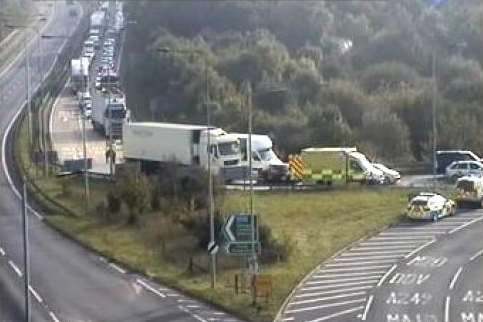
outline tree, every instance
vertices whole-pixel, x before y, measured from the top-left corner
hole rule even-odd
[[[324,107],[313,105],[306,107],[309,119],[308,126],[310,133],[310,144],[316,146],[344,146],[351,145],[352,141],[352,132],[348,124],[345,122],[339,109],[336,105],[330,105]]]
[[[365,111],[362,120],[362,126],[360,130],[362,138],[370,142],[377,152],[377,155],[387,160],[410,159],[411,154],[410,149],[409,132],[408,128],[400,118],[396,114],[391,112],[386,108],[379,108],[371,111]]]
[[[132,225],[138,223],[139,216],[143,214],[148,207],[150,202],[150,194],[152,190],[147,177],[141,174],[131,173],[118,182],[117,187],[124,203],[125,203],[128,210],[128,215],[127,224]]]

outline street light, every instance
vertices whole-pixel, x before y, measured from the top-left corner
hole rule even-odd
[[[26,66],[25,70],[26,74],[26,90],[28,114],[28,137],[29,145],[31,148],[33,143],[32,138],[32,117],[31,96],[30,89],[31,85],[30,64],[30,56],[29,45],[28,40],[25,46],[25,57],[26,61],[25,66]],[[39,31],[35,26],[27,25],[15,25],[5,24],[4,27],[10,29],[33,29],[39,36]],[[37,21],[44,22],[47,20],[44,15],[36,15],[42,17]]]
[[[215,243],[214,203],[213,188],[213,180],[211,164],[211,110],[210,103],[208,102],[209,96],[207,65],[205,59],[203,59],[204,89],[204,103],[206,107],[207,145],[207,153],[208,179],[209,197],[209,208],[210,230],[210,244]],[[204,52],[196,49],[191,50],[175,49],[167,47],[161,47],[156,49],[156,51],[165,54],[175,53],[186,54],[193,54],[198,55]],[[216,253],[211,253],[211,288],[214,288],[216,284]]]

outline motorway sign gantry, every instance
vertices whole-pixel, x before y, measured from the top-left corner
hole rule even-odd
[[[260,245],[257,234],[256,234],[258,222],[256,214],[254,216],[247,214],[231,214],[228,218],[223,227],[223,233],[225,241],[225,249],[228,254],[242,256],[251,254],[254,250],[258,253],[260,250]]]

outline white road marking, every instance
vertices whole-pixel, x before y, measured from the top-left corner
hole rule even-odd
[[[365,321],[367,317],[367,315],[369,311],[373,301],[374,297],[375,296],[371,295],[368,300],[366,304],[365,309],[361,318],[362,321]]]
[[[394,250],[390,251],[383,251],[363,252],[352,252],[352,251],[345,253],[341,254],[339,257],[345,258],[350,257],[363,256],[382,255],[388,255],[403,254],[408,252],[410,250]]]
[[[387,271],[370,271],[372,272],[354,273],[349,273],[335,274],[315,275],[312,276],[311,279],[321,279],[332,278],[347,277],[362,276],[366,276],[376,274],[383,274]]]
[[[412,256],[428,246],[435,242],[437,240],[432,240],[422,245],[414,250],[408,254],[403,257],[406,259]]]
[[[307,307],[299,308],[286,311],[287,314],[293,313],[297,313],[306,311],[310,311],[328,308],[334,307],[347,305],[350,304],[361,303],[366,301],[366,297],[361,299],[352,300],[346,301],[333,303],[322,305]]]
[[[23,277],[21,276],[23,275],[21,271],[15,264],[15,263],[10,260],[8,260],[8,263],[15,272],[19,277]]]
[[[472,256],[470,257],[470,261],[476,260],[475,259],[483,254],[483,249],[479,251]]]
[[[345,282],[358,281],[362,281],[374,279],[378,279],[382,276],[380,275],[369,275],[371,276],[362,277],[358,277],[339,279],[328,280],[316,281],[309,281],[304,284],[308,285],[329,284],[336,283]]]
[[[449,234],[453,234],[453,233],[465,228],[466,227],[479,221],[483,220],[483,216],[476,218],[467,223],[456,228],[450,231]]]
[[[388,255],[390,254],[386,255],[374,256],[354,257],[347,257],[337,258],[333,260],[336,261],[345,261],[343,262],[352,261],[376,260],[381,259],[391,259],[402,257],[402,255],[398,254]]]
[[[136,282],[148,290],[157,295],[164,298],[166,295],[157,290],[142,280],[141,279],[137,279]]]
[[[293,321],[296,319],[293,317],[285,317],[287,318],[283,318],[282,321]]]
[[[318,298],[306,300],[297,301],[288,303],[288,306],[291,306],[305,304],[320,302],[327,301],[335,300],[339,299],[352,297],[365,295],[367,292],[365,291],[361,291],[363,292],[357,292],[339,295]]]
[[[391,236],[395,236],[420,237],[438,234],[446,234],[447,230],[448,229],[442,230],[438,229],[437,231],[424,231],[426,230],[418,231],[413,231],[412,229],[409,231],[391,231],[380,233],[379,235],[390,237]]]
[[[201,322],[206,322],[208,321],[204,319],[198,315],[194,313],[193,313],[189,310],[183,306],[179,305],[178,308],[183,311],[187,313],[197,320]]]
[[[370,241],[374,240],[378,241],[385,240],[389,241],[394,240],[394,241],[403,240],[412,240],[423,241],[425,240],[434,238],[435,237],[431,235],[431,236],[412,236],[404,237],[406,236],[397,237],[399,236],[387,237],[374,237],[368,240]]]
[[[453,290],[454,287],[458,278],[461,273],[463,268],[461,267],[459,267],[457,271],[453,277],[449,286],[449,289],[452,290]]]
[[[378,265],[374,266],[359,267],[349,268],[342,268],[326,269],[322,269],[318,271],[324,273],[343,272],[358,271],[365,270],[363,271],[374,269],[384,269],[391,266],[389,265]]]
[[[380,242],[374,241],[376,242],[363,242],[358,245],[365,246],[385,246],[389,245],[393,246],[398,245],[416,245],[422,243],[418,241],[392,241]]]
[[[352,282],[337,284],[332,284],[328,285],[318,286],[305,287],[300,289],[302,291],[309,291],[320,290],[337,288],[351,286],[361,285],[370,284],[374,284],[378,282],[378,279],[374,279],[372,280],[362,281]]]
[[[126,272],[126,271],[117,265],[113,263],[111,263],[108,265],[117,271],[122,274],[125,274]]]
[[[29,290],[33,295],[39,303],[43,303],[43,300],[31,285],[28,286]]]
[[[388,259],[386,260],[366,261],[355,262],[351,263],[342,263],[330,264],[326,264],[325,267],[347,267],[364,265],[381,264],[388,264],[392,263],[398,259]]]
[[[52,311],[49,311],[49,316],[51,317],[54,322],[60,322],[60,321]]]
[[[323,317],[313,320],[306,322],[319,322],[329,320],[339,316],[345,315],[351,313],[365,309],[364,308],[364,306],[360,306],[354,308],[339,312]]]
[[[445,314],[444,312],[445,319],[444,317],[445,321],[445,322],[449,322],[449,316],[450,300],[450,296],[448,296],[446,297],[445,306]]]
[[[345,289],[341,289],[328,291],[320,292],[308,293],[298,294],[293,297],[295,298],[303,298],[319,296],[330,295],[340,293],[348,292],[365,290],[374,288],[372,287],[374,286],[360,286],[362,287],[357,287]]]
[[[361,251],[388,250],[404,250],[413,249],[414,246],[412,245],[409,245],[405,246],[393,246],[375,247],[355,247],[350,250],[351,251]]]
[[[0,252],[1,256],[5,256],[6,254],[4,250],[2,250],[4,249],[0,247]]]
[[[392,266],[385,274],[380,280],[377,285],[377,287],[380,287],[388,277],[397,267],[396,263],[395,265]]]

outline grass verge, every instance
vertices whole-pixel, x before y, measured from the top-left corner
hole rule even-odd
[[[274,237],[280,240],[289,240],[294,250],[287,261],[262,265],[263,272],[273,276],[274,290],[272,299],[267,303],[253,305],[249,294],[234,295],[234,274],[239,273],[243,260],[236,258],[219,257],[219,270],[217,287],[213,291],[210,287],[210,279],[207,269],[208,260],[205,252],[196,245],[196,240],[184,229],[171,222],[162,221],[163,225],[152,225],[130,226],[123,223],[109,224],[98,219],[93,206],[89,215],[84,215],[82,178],[57,178],[53,176],[45,178],[40,175],[40,170],[31,165],[28,160],[26,130],[23,124],[17,137],[16,156],[22,167],[34,180],[30,187],[36,194],[37,199],[46,209],[46,220],[53,226],[74,239],[110,258],[163,283],[221,307],[250,321],[272,321],[283,301],[297,283],[319,263],[347,245],[386,226],[398,221],[406,202],[407,190],[386,187],[370,189],[361,187],[321,192],[263,192],[255,194],[254,206],[263,223],[271,227]],[[247,210],[247,195],[241,192],[230,192],[225,196],[221,210],[225,214]],[[95,205],[103,200],[111,187],[109,182],[91,181],[91,204]],[[148,238],[153,228],[168,237],[162,242]],[[188,269],[190,257],[195,263],[195,270]],[[152,223],[156,216],[147,213],[146,218],[152,218],[145,223]]]

